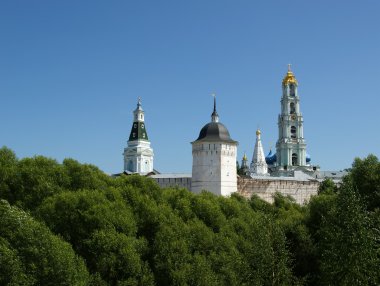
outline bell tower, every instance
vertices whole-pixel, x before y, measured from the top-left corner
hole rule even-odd
[[[288,71],[282,82],[281,112],[278,117],[279,138],[276,144],[277,160],[277,164],[278,168],[287,170],[290,169],[294,169],[299,166],[307,166],[306,161],[306,143],[304,139],[303,128],[303,117],[300,111],[300,99],[298,93],[298,83],[293,73],[289,63],[288,67]]]
[[[144,117],[144,111],[141,104],[141,100],[139,97],[138,101],[137,106],[133,113],[133,123],[131,131],[128,142],[128,146],[124,150],[124,171],[134,173],[145,174],[153,171],[153,159],[154,155],[153,150],[150,146],[150,142],[147,134]]]

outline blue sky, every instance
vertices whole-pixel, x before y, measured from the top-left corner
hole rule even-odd
[[[192,162],[190,142],[196,139],[202,126],[211,120],[213,91],[217,94],[217,108],[221,120],[228,128],[233,139],[239,141],[238,156],[240,160],[245,150],[251,159],[254,145],[256,127],[261,127],[265,154],[275,144],[278,135],[277,117],[280,110],[281,82],[290,62],[299,83],[299,92],[304,120],[304,134],[313,163],[326,170],[349,168],[355,157],[363,157],[371,153],[380,156],[379,110],[380,102],[380,2],[376,0],[352,1],[226,1],[222,0],[164,1],[36,1],[2,0],[0,4],[0,96],[1,102],[0,123],[0,144],[13,149],[20,158],[40,154],[60,160],[70,156],[82,162],[95,164],[108,173],[120,172],[123,167],[122,152],[127,143],[132,123],[132,112],[135,108],[138,96],[142,98],[148,134],[155,152],[155,168],[163,172],[190,172]]]

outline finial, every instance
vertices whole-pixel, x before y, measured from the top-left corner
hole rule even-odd
[[[213,112],[211,118],[212,116],[212,122],[219,122],[219,118],[218,114],[216,110],[216,94],[214,93],[210,94],[213,96],[214,100],[214,105]]]
[[[141,97],[138,97],[138,104],[136,105],[141,106]]]
[[[260,129],[257,129],[256,134],[257,136],[261,135],[261,133]]]
[[[216,112],[216,94],[214,93],[210,94],[213,96],[214,100],[214,107],[213,111]]]
[[[243,161],[247,161],[248,159],[246,155],[246,152],[244,152],[243,159]]]
[[[288,72],[291,72],[291,64],[289,62],[288,67]]]

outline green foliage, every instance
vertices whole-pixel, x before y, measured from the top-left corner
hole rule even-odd
[[[330,179],[325,179],[320,185],[318,190],[318,194],[331,194],[336,193],[338,189],[335,183]]]
[[[10,206],[6,201],[0,200],[0,259],[3,263],[0,264],[0,276],[3,281],[15,285],[19,285],[25,283],[25,285],[86,285],[88,281],[88,273],[85,267],[83,260],[76,255],[69,244],[63,241],[58,237],[52,234],[48,228],[36,221],[27,214],[15,207]]]
[[[380,163],[377,157],[373,155],[369,155],[368,157],[363,159],[357,158],[355,159],[348,179],[351,179],[353,184],[359,193],[363,198],[367,208],[370,211],[380,207]]]
[[[76,190],[86,189],[90,190],[101,189],[105,189],[109,186],[111,182],[111,178],[105,174],[101,171],[95,166],[87,164],[81,164],[77,161],[72,159],[65,159],[62,164],[65,173],[68,178],[68,180],[65,185],[65,189],[66,188],[73,191]]]
[[[376,247],[373,230],[371,228],[368,214],[365,210],[363,204],[351,185],[348,183],[341,187],[336,198],[336,204],[328,210],[322,221],[320,228],[318,229],[319,239],[318,247],[320,251],[320,265],[321,269],[320,278],[324,285],[378,285],[378,267],[380,264],[379,258],[376,254]]]
[[[196,195],[184,189],[178,188],[162,189],[151,179],[136,175],[111,178],[94,166],[67,159],[61,164],[51,159],[39,156],[19,160],[11,150],[4,147],[0,150],[0,199],[7,199],[0,204],[0,285],[153,285],[350,285],[375,285],[380,283],[378,270],[380,252],[379,163],[376,157],[370,156],[364,159],[355,159],[352,169],[339,188],[330,179],[321,183],[318,196],[314,196],[308,204],[301,206],[289,197],[276,194],[272,205],[254,196],[249,201],[235,193],[229,198],[215,196],[206,192]]]
[[[93,271],[100,273],[101,277],[111,285],[154,285],[154,279],[152,274],[146,263],[141,260],[141,256],[146,252],[147,245],[145,239],[139,239],[111,230],[109,231],[101,230],[93,233],[93,235],[85,243],[88,247],[88,264]]]

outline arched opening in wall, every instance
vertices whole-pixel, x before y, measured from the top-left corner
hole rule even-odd
[[[295,166],[299,164],[297,163],[298,161],[298,157],[296,153],[293,153],[292,156],[292,165]]]
[[[291,97],[295,96],[295,88],[293,84],[290,84],[289,87],[289,92],[290,96],[293,96]]]
[[[291,131],[290,129],[291,133],[291,138],[295,139],[296,137],[296,127],[295,126],[291,126]]]
[[[290,105],[290,114],[294,114],[295,112],[295,106],[294,102],[291,102]]]
[[[127,170],[129,171],[133,171],[133,162],[130,160],[128,163]]]

